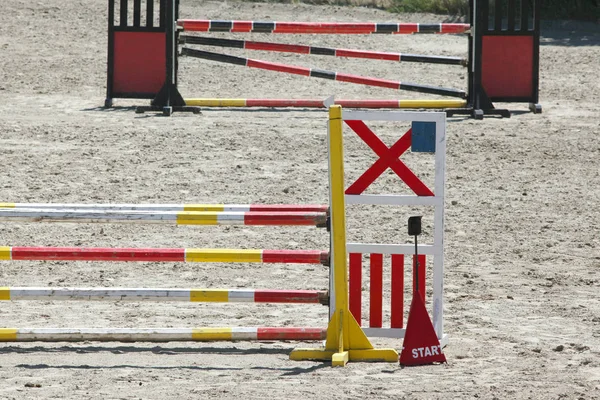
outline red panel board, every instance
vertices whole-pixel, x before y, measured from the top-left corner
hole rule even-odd
[[[375,328],[382,328],[382,314],[383,292],[383,254],[371,254],[370,257],[370,322],[369,326]]]
[[[490,99],[506,97],[524,98],[533,96],[533,36],[482,36],[482,85]]]
[[[133,93],[140,94],[157,94],[165,82],[166,70],[166,34],[158,32],[114,32],[114,72],[113,91],[117,94]]]
[[[404,298],[403,294],[404,290],[404,255],[400,254],[393,254],[391,257],[391,328],[403,328],[403,316]]]
[[[362,312],[362,253],[349,253],[349,309],[360,327],[361,326]]]

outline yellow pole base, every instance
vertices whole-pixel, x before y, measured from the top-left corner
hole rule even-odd
[[[299,348],[293,350],[290,355],[290,359],[296,361],[305,361],[309,360],[324,361],[331,361],[333,366],[345,366],[349,361],[370,362],[386,362],[397,363],[399,360],[398,352],[394,349],[380,349],[358,350],[349,350],[339,353],[335,350],[320,349],[314,348]]]
[[[327,340],[324,348],[301,348],[293,350],[290,355],[290,359],[297,361],[312,360],[327,361],[331,360],[333,366],[344,366],[350,361],[377,362],[399,362],[399,357],[398,352],[394,349],[374,349],[372,345],[352,315],[348,310],[338,310],[333,316],[330,321],[327,332]]]

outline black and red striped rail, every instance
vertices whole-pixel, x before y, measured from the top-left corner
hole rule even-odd
[[[185,31],[208,32],[268,33],[279,34],[404,34],[427,33],[450,34],[464,33],[470,30],[470,25],[462,23],[436,23],[432,24],[412,23],[334,23],[312,22],[288,22],[264,21],[218,20],[205,20],[181,19],[176,22]]]
[[[321,55],[339,57],[369,59],[382,60],[400,62],[410,62],[425,63],[467,66],[467,60],[459,57],[435,56],[426,55],[371,51],[332,48],[293,44],[289,44],[244,40],[229,39],[183,35],[178,38],[182,44],[190,44],[251,50],[292,53],[314,55]]]
[[[260,69],[287,73],[311,77],[327,79],[370,86],[382,87],[399,90],[403,90],[462,98],[467,98],[467,93],[462,90],[410,83],[405,83],[397,81],[347,74],[331,71],[301,67],[246,58],[183,47],[180,54],[197,58]]]

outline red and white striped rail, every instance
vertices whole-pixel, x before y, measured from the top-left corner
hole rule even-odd
[[[328,216],[326,212],[321,212],[253,211],[246,212],[186,211],[143,211],[131,210],[61,209],[57,210],[52,209],[0,208],[0,221],[11,222],[19,221],[26,222],[59,222],[92,223],[174,223],[178,225],[251,225],[274,226],[316,226],[325,227]]]
[[[49,287],[0,287],[0,301],[30,300],[97,301],[140,301],[171,302],[229,302],[260,303],[281,303],[328,304],[328,292],[312,290],[269,290],[247,289],[190,289],[144,288],[71,288],[63,287],[59,288]]]
[[[179,37],[180,43],[221,47],[234,48],[249,50],[265,51],[329,56],[351,58],[371,59],[401,62],[411,62],[467,66],[467,60],[459,57],[437,56],[412,54],[385,52],[332,48],[293,44],[289,44],[243,40],[204,37],[183,35]]]
[[[260,69],[299,75],[309,77],[327,79],[338,81],[371,86],[433,94],[462,98],[467,98],[467,93],[462,90],[395,81],[384,79],[368,77],[323,70],[270,62],[222,54],[183,47],[181,50],[181,55],[204,59],[224,63],[237,65]]]
[[[65,209],[74,210],[92,210],[125,211],[152,211],[156,212],[165,211],[200,211],[223,212],[328,212],[330,206],[326,205],[279,204],[179,204],[108,204],[104,203],[96,204],[70,203],[12,203],[6,202],[0,204],[0,208],[19,209],[46,209],[61,210]]]
[[[324,340],[326,336],[326,329],[320,328],[298,327],[287,327],[283,328],[273,327],[208,327],[204,328],[0,328],[0,342],[30,342],[34,341],[45,342],[70,341],[109,341],[132,342],[163,342],[186,341],[277,341],[282,340],[309,341]]]
[[[264,21],[218,20],[207,20],[181,19],[176,22],[185,31],[208,32],[266,33],[281,34],[403,34],[426,33],[437,33],[448,34],[465,33],[471,29],[470,24],[458,23],[436,23],[432,24],[412,23],[353,23],[291,22]]]
[[[86,248],[64,247],[0,247],[0,260],[27,260],[50,261],[54,260],[71,261],[107,261],[130,262],[221,262],[278,263],[305,264],[328,264],[329,252],[314,250],[266,250],[244,249],[200,249],[166,248],[161,249],[153,248]]]

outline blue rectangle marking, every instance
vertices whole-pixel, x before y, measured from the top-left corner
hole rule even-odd
[[[412,124],[411,149],[412,152],[418,152],[435,153],[436,122],[427,122],[413,121]]]

